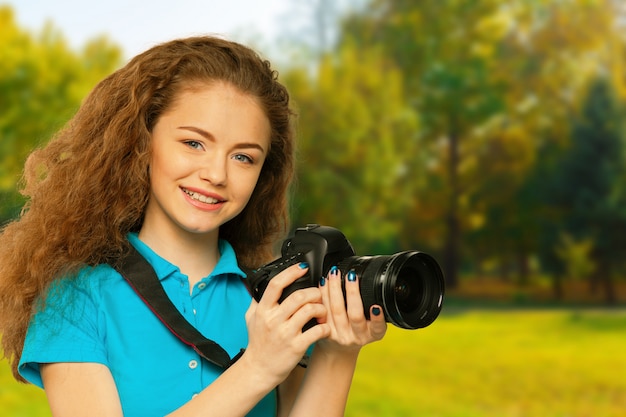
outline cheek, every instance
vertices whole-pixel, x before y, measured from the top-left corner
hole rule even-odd
[[[189,168],[189,163],[182,161],[173,153],[154,151],[151,157],[150,162],[149,170],[151,182],[162,181],[169,179],[175,179],[186,172]]]
[[[256,188],[257,188],[260,176],[260,172],[256,172],[251,174],[245,182],[242,182],[241,193],[242,195],[246,195],[247,196],[247,200],[249,200],[253,193]],[[242,185],[245,184],[245,186]]]
[[[150,182],[154,189],[155,184],[158,185],[162,180],[165,174],[163,170],[164,167],[158,155],[153,154],[150,160],[149,170],[149,174]]]

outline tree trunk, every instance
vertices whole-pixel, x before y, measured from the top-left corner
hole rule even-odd
[[[612,277],[611,271],[611,267],[606,260],[601,259],[596,262],[598,266],[594,275],[594,281],[599,284],[600,284],[602,289],[603,289],[605,302],[608,305],[615,305],[617,302],[617,296],[616,291]]]
[[[588,282],[589,293],[593,295],[597,294],[597,293],[599,289],[599,284],[601,281],[599,274],[595,272],[589,275]]]
[[[460,226],[458,210],[458,204],[460,193],[458,179],[459,151],[459,140],[457,134],[451,133],[448,138],[449,142],[449,159],[448,163],[449,185],[449,198],[448,211],[446,217],[446,223],[447,231],[444,252],[443,267],[446,278],[446,285],[451,288],[455,288],[458,284],[458,280],[460,236]]]
[[[524,251],[520,251],[518,254],[518,265],[519,271],[518,284],[523,287],[529,285],[530,267],[530,263],[528,254]]]
[[[562,300],[564,298],[564,294],[562,280],[562,275],[557,273],[552,276],[552,283],[553,295],[554,299],[558,300]]]
[[[458,284],[458,269],[459,259],[458,261],[459,253],[458,247],[459,233],[458,219],[451,214],[447,215],[447,234],[443,260],[443,268],[445,276],[446,286],[450,288],[455,288]]]
[[[500,257],[499,268],[499,277],[501,281],[506,283],[510,281],[510,269],[509,260],[507,256],[502,256]]]

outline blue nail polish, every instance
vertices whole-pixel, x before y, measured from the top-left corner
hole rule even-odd
[[[347,280],[350,282],[355,282],[357,277],[355,272],[352,270],[348,272],[347,276]]]
[[[307,269],[309,267],[309,263],[307,262],[300,262],[300,264],[298,265],[300,268],[301,269]]]
[[[322,276],[320,280],[320,286],[324,287],[323,286],[325,285],[326,281],[325,277]]]
[[[338,275],[338,267],[336,266],[332,266],[329,272],[330,275],[334,276]]]
[[[381,313],[381,309],[379,307],[376,307],[372,308],[372,314],[375,316],[379,316]]]

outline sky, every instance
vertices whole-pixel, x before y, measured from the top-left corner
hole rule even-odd
[[[103,1],[74,0],[0,0],[0,5],[8,5],[13,8],[17,22],[21,27],[36,32],[42,29],[46,21],[51,21],[56,29],[61,31],[72,47],[80,48],[90,39],[100,35],[106,35],[116,44],[122,47],[125,57],[129,58],[157,43],[180,37],[201,34],[216,34],[241,42],[254,42],[257,46],[274,44],[293,18],[297,17],[296,0],[110,0]]]

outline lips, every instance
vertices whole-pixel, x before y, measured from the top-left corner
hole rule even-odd
[[[223,202],[224,200],[212,197],[196,192],[183,188],[182,187],[182,191],[186,193],[191,199],[207,204],[217,204]]]

